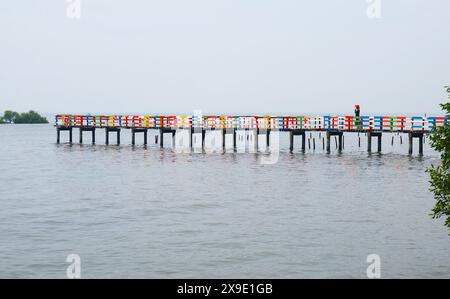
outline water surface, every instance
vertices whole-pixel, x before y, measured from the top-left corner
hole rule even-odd
[[[64,278],[66,274],[66,256],[74,252],[81,257],[82,278],[132,277],[147,278],[325,278],[366,277],[366,256],[375,253],[381,256],[382,277],[397,277],[450,278],[450,240],[441,220],[432,220],[428,214],[434,203],[425,169],[432,163],[438,163],[438,155],[426,145],[424,157],[407,156],[406,135],[401,146],[399,136],[395,135],[393,147],[390,133],[383,136],[383,154],[366,154],[366,138],[361,134],[361,149],[356,134],[345,134],[345,152],[338,154],[332,141],[332,154],[325,154],[318,133],[312,136],[316,141],[316,150],[310,149],[301,154],[297,138],[295,153],[288,153],[288,135],[282,135],[279,162],[272,165],[258,164],[258,154],[180,154],[170,149],[170,141],[164,141],[168,148],[161,149],[152,142],[147,146],[132,147],[130,132],[123,131],[121,146],[104,146],[104,130],[97,131],[97,146],[89,145],[89,133],[85,133],[84,144],[56,144],[56,131],[51,125],[5,125],[0,128],[0,277]],[[74,141],[78,140],[78,133],[74,130]],[[62,132],[62,142],[68,139]],[[136,142],[143,142],[140,135]]]

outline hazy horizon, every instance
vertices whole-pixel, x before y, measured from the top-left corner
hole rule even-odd
[[[353,114],[353,104],[361,104],[363,114],[442,114],[439,104],[447,100],[443,86],[450,84],[450,32],[450,1],[382,1],[381,19],[368,18],[366,11],[369,4],[364,0],[338,1],[260,1],[252,0],[232,1],[182,0],[124,2],[120,1],[82,0],[80,19],[71,19],[66,16],[67,1],[44,0],[37,2],[0,2],[0,111],[9,110],[22,111],[35,110],[45,114],[102,112],[107,114],[146,113],[168,114],[189,113],[201,108],[205,113],[257,113],[266,112],[294,114],[312,114],[316,113]]]

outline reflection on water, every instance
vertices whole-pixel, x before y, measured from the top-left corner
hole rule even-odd
[[[338,154],[332,142],[332,153],[323,152],[318,134],[312,134],[316,141],[316,150],[307,147],[306,153],[300,153],[300,138],[295,140],[295,152],[289,153],[287,135],[282,135],[280,156],[277,164],[264,165],[258,164],[258,154],[177,154],[169,148],[160,149],[157,144],[132,147],[129,132],[122,132],[122,146],[104,146],[101,132],[97,133],[97,145],[92,146],[86,133],[84,145],[55,144],[56,134],[52,126],[0,126],[0,199],[2,207],[0,211],[0,277],[65,277],[67,254],[78,253],[82,261],[82,277],[276,277],[366,277],[366,256],[374,252],[381,257],[382,277],[450,277],[450,240],[442,222],[431,219],[428,214],[435,201],[428,190],[428,177],[424,171],[429,164],[439,162],[437,154],[426,145],[424,157],[407,156],[407,144],[396,135],[392,146],[390,133],[383,136],[383,153],[366,154],[366,139],[362,134],[359,148],[357,134],[345,134],[345,150]]]

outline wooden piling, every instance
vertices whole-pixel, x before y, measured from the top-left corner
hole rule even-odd
[[[330,153],[331,149],[330,148],[330,137],[331,139],[330,133],[328,130],[326,136],[327,140],[326,149],[327,153]]]
[[[306,133],[304,132],[301,134],[302,138],[302,152],[305,152],[306,148]]]
[[[423,155],[423,149],[424,141],[423,143],[424,139],[423,134],[419,137],[419,155]]]
[[[253,149],[252,149],[256,154],[258,151],[258,142],[259,136],[258,131],[259,130],[255,129],[251,131],[254,133],[250,136],[250,140],[253,141]]]
[[[413,151],[413,139],[412,135],[413,136],[411,132],[410,132],[408,136],[409,138],[408,137],[409,141],[409,149],[408,151],[409,155],[412,155]]]
[[[382,150],[382,136],[380,132],[380,135],[378,137],[378,152],[380,153]]]
[[[176,131],[175,130],[171,132],[172,134],[172,148],[175,148],[176,138],[175,139],[176,135],[175,137]]]
[[[222,129],[222,144],[223,150],[225,153],[226,147],[226,129]]]
[[[204,148],[205,144],[204,145],[205,141],[205,137],[206,133],[205,129],[202,128],[202,148]]]
[[[291,130],[289,131],[290,143],[290,150],[292,153],[294,146],[294,134],[293,130]]]
[[[236,133],[237,130],[235,129],[233,129],[233,150],[235,151],[237,150],[237,146]]]

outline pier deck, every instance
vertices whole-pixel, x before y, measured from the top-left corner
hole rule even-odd
[[[164,133],[171,133],[173,140],[171,144],[175,144],[177,132],[181,130],[189,131],[189,146],[193,147],[192,138],[193,134],[202,133],[202,147],[205,143],[205,131],[222,130],[222,144],[225,148],[225,135],[233,133],[233,145],[236,150],[236,136],[238,131],[251,131],[250,140],[257,151],[259,135],[266,134],[266,143],[269,148],[271,131],[287,131],[290,135],[290,150],[294,150],[294,136],[302,136],[302,150],[305,151],[306,145],[306,132],[311,131],[326,132],[326,151],[331,152],[331,137],[336,136],[336,145],[340,152],[344,147],[344,132],[351,132],[365,133],[368,139],[368,152],[372,152],[372,138],[377,137],[378,144],[377,149],[381,153],[382,132],[401,133],[407,133],[409,142],[409,153],[413,154],[413,138],[419,139],[419,153],[423,155],[423,142],[424,134],[431,133],[437,128],[448,124],[448,119],[444,116],[425,117],[421,116],[363,116],[359,117],[351,116],[234,116],[189,116],[185,115],[165,116],[137,115],[69,115],[65,114],[55,116],[55,125],[57,129],[57,142],[60,143],[60,131],[69,131],[69,141],[72,142],[72,128],[80,128],[80,143],[83,142],[83,131],[92,131],[92,143],[95,143],[95,129],[105,129],[106,135],[105,143],[109,145],[109,132],[117,132],[117,144],[120,144],[120,129],[132,129],[132,144],[135,145],[135,133],[144,133],[144,144],[147,144],[147,132],[151,129],[159,130],[159,135],[155,139],[163,148],[164,140]],[[316,148],[315,139],[312,146]],[[322,145],[325,149],[325,141]]]

